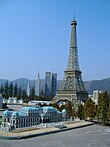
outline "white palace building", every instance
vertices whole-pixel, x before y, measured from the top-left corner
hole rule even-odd
[[[3,114],[3,120],[1,128],[6,131],[8,131],[19,128],[25,127],[29,127],[38,125],[42,123],[49,123],[58,122],[62,121],[62,119],[64,115],[66,110],[64,110],[61,112],[60,112],[55,108],[51,106],[39,107],[41,106],[37,106],[33,107],[24,107],[19,111],[13,111],[5,110]]]

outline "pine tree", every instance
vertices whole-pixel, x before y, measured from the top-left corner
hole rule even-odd
[[[21,85],[18,89],[18,96],[17,94],[18,99],[21,99],[22,94],[22,90]]]
[[[13,83],[11,81],[9,88],[9,97],[12,97],[13,95]]]
[[[41,90],[40,95],[40,99],[43,100],[44,100],[44,94],[43,90]]]
[[[108,96],[107,92],[103,93],[102,94],[102,102],[101,115],[102,116],[101,119],[103,125],[107,125],[108,123],[108,109],[109,105]]]
[[[3,83],[0,88],[0,93],[2,93],[3,98],[4,96],[4,88]]]
[[[61,105],[59,108],[59,110],[61,113],[64,108],[65,110],[65,105]]]
[[[97,115],[99,120],[103,125],[107,125],[108,123],[108,114],[109,104],[109,100],[108,93],[106,92],[102,92],[104,93],[99,94],[98,103]]]
[[[109,99],[109,104],[108,111],[108,115],[109,125],[110,123],[110,101]]]
[[[33,86],[31,90],[31,99],[34,99],[35,97],[35,87]]]
[[[80,118],[80,120],[84,119],[84,107],[81,103],[78,107],[77,114],[78,118]]]
[[[101,120],[101,114],[102,102],[102,94],[99,94],[98,99],[98,103],[96,115],[99,123]]]
[[[4,94],[5,98],[7,98],[8,100],[9,96],[9,86],[8,79],[4,85]]]
[[[95,104],[91,98],[88,98],[88,99],[84,106],[84,113],[86,120],[88,117],[91,121],[92,120],[95,118],[96,113],[96,109]]]
[[[53,103],[52,105],[53,107],[58,109],[59,107],[58,103]]]
[[[17,83],[14,85],[14,97],[17,97],[18,92],[18,88]]]
[[[73,119],[75,115],[75,111],[71,102],[68,102],[66,105],[66,109],[68,117],[73,117]]]
[[[21,97],[24,101],[25,102],[27,103],[28,101],[28,97],[26,93],[26,90],[22,90],[22,94]]]

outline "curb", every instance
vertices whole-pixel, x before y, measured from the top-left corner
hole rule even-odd
[[[57,130],[46,132],[39,133],[33,134],[22,136],[4,136],[0,135],[0,139],[12,140],[16,140],[29,138],[36,137],[40,136],[45,135],[56,133],[67,131],[74,129],[82,128],[85,127],[89,126],[94,125],[94,123],[90,123],[92,124],[89,124],[78,126],[73,127],[69,128],[65,128]]]

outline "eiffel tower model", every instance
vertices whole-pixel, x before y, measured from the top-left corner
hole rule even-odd
[[[81,75],[82,72],[80,71],[78,59],[78,55],[77,42],[76,31],[76,27],[77,23],[75,19],[71,22],[71,28],[72,26],[71,33],[70,50],[68,62],[67,68],[64,72],[64,79],[63,79],[59,88],[57,91],[56,95],[53,100],[53,102],[57,102],[59,101],[66,100],[71,101],[75,108],[77,108],[80,102],[85,102],[87,99],[88,95],[85,89],[83,81]]]

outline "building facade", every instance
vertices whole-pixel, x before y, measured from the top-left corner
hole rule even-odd
[[[51,72],[46,72],[45,75],[45,97],[48,99],[46,100],[50,100],[51,90]]]
[[[51,95],[53,98],[56,94],[57,86],[57,73],[52,73],[52,78],[51,91]]]
[[[38,105],[42,105],[46,104],[47,105],[51,104],[51,101],[39,101],[33,100],[28,102],[28,106],[31,106],[29,105],[33,106]]]
[[[3,103],[12,104],[23,104],[23,99],[19,99],[18,101],[17,97],[9,97],[9,99],[3,98]]]
[[[8,131],[19,128],[35,126],[40,124],[47,123],[59,122],[62,121],[62,113],[58,111],[57,110],[57,109],[51,106],[39,107],[41,106],[37,106],[35,107],[24,107],[19,111],[13,111],[5,110],[3,114],[3,120],[1,128],[6,131]]]
[[[102,93],[102,91],[96,90],[94,90],[93,93],[93,95],[88,95],[95,103],[95,105],[98,105],[98,98],[100,93]]]

